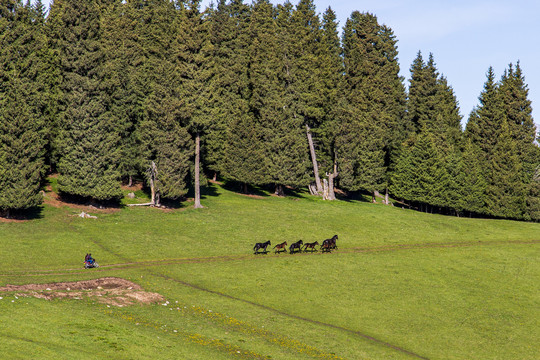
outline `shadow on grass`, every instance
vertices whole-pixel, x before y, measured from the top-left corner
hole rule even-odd
[[[371,193],[364,191],[356,191],[352,192],[338,191],[340,192],[336,192],[336,198],[339,200],[347,202],[358,202],[371,203],[372,201],[372,197]]]
[[[69,205],[76,205],[94,207],[98,209],[120,209],[126,206],[120,203],[121,199],[107,200],[102,201],[82,196],[68,194],[60,192],[58,195],[60,201],[65,203]]]
[[[273,185],[261,185],[263,186],[247,185],[240,182],[224,180],[218,184],[224,189],[238,194],[247,196],[258,197],[267,197],[274,196],[275,188]],[[297,199],[303,199],[307,198],[307,194],[305,189],[298,189],[290,187],[284,187],[283,189],[285,194],[284,198]]]
[[[5,211],[0,213],[0,218],[6,221],[27,221],[41,219],[43,218],[43,206],[38,206],[27,209],[15,210],[10,210],[9,214]]]

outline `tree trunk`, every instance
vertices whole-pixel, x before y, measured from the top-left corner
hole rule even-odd
[[[133,176],[129,175],[128,180],[129,178],[127,186],[130,187],[134,184],[133,183],[132,177]]]
[[[151,195],[151,199],[150,203],[153,205],[157,204],[156,203],[155,201],[156,197],[155,183],[156,173],[157,168],[154,162],[152,160],[151,167],[149,170],[150,174],[149,175],[150,185]]]
[[[218,181],[217,180],[217,172],[214,172],[213,179],[214,182]]]
[[[306,124],[306,129],[307,135],[310,151],[313,167],[314,174],[317,190],[318,193],[322,193],[323,191],[319,174],[318,165],[315,151],[311,132],[310,128],[308,124]]]
[[[323,200],[336,200],[334,189],[334,180],[337,175],[336,173],[325,173],[328,178],[328,180],[325,179],[323,180],[324,184],[323,196]]]
[[[246,194],[248,193],[248,185],[247,183],[243,183],[242,188],[243,193]]]
[[[195,209],[199,208],[203,208],[203,207],[200,202],[200,183],[199,172],[200,156],[200,135],[198,131],[196,135],[195,148],[195,192],[194,207]]]
[[[385,190],[385,200],[384,200],[386,205],[389,205],[390,204],[389,201],[388,187],[386,187]]]
[[[284,189],[283,191],[283,186],[281,185],[276,185],[275,191],[275,195],[283,197],[284,195],[285,197]]]

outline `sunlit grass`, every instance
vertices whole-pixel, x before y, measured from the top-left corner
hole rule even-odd
[[[178,359],[262,358],[283,359],[335,358],[354,359],[405,359],[419,357],[434,359],[535,359],[539,352],[540,294],[537,287],[540,282],[540,224],[508,221],[447,217],[356,201],[325,202],[309,195],[284,198],[270,196],[248,197],[213,185],[203,197],[204,210],[193,210],[188,203],[177,209],[167,210],[143,207],[123,207],[112,212],[88,211],[99,219],[78,218],[79,208],[45,206],[39,217],[31,221],[0,224],[0,285],[79,280],[108,276],[124,277],[166,297],[169,304],[114,308],[84,300],[49,301],[30,298],[15,299],[12,294],[0,294],[0,354],[10,354],[5,358],[20,358],[28,355],[44,358],[78,358],[80,348],[90,349],[99,358],[143,359],[147,358]],[[251,255],[254,243],[269,240],[274,244],[299,240],[319,242],[337,233],[339,250],[329,254]],[[90,251],[103,267],[95,271],[82,269],[82,259]],[[112,264],[133,264],[114,268]]]

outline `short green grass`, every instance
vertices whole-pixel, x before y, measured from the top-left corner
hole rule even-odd
[[[9,293],[0,293],[0,353],[3,358],[80,358],[87,353],[99,358],[124,359],[315,359],[417,359],[537,359],[539,353],[540,285],[540,224],[495,220],[459,218],[425,214],[394,207],[355,201],[325,202],[309,195],[281,198],[269,196],[247,197],[211,184],[202,200],[205,209],[194,210],[187,204],[173,211],[128,206],[112,213],[95,212],[99,219],[81,219],[76,208],[44,206],[37,220],[0,224],[0,285],[81,280],[106,276],[124,277],[166,297],[169,303],[119,308],[99,304],[90,300],[46,300],[17,297]],[[339,250],[329,254],[252,255],[253,243],[270,240],[273,244],[299,240],[319,242],[337,233]],[[82,256],[91,251],[102,267],[96,270],[82,270]],[[122,267],[106,265],[133,263]]]

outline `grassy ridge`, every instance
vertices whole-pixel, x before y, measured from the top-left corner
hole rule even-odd
[[[213,186],[203,200],[204,209],[197,211],[187,208],[168,212],[147,208],[126,208],[110,214],[96,213],[98,220],[76,218],[77,209],[44,206],[41,218],[30,222],[0,224],[0,284],[78,280],[104,276],[119,276],[139,283],[147,290],[161,293],[173,304],[111,308],[88,301],[47,301],[35,299],[17,299],[5,294],[0,302],[0,352],[18,358],[19,351],[40,354],[45,358],[70,358],[81,347],[107,358],[178,358],[193,359],[250,358],[295,359],[323,358],[372,359],[444,358],[449,359],[534,359],[539,352],[538,339],[540,265],[539,224],[446,217],[359,202],[325,202],[307,195],[293,198],[248,197]],[[269,240],[274,244],[299,240],[320,241],[337,233],[340,250],[331,254],[311,254],[254,256],[250,254],[253,243]],[[102,265],[172,259],[167,263],[121,268],[103,267],[97,271],[81,271],[81,257],[90,250]],[[47,269],[62,275],[27,275]],[[443,243],[458,245],[444,248]]]

